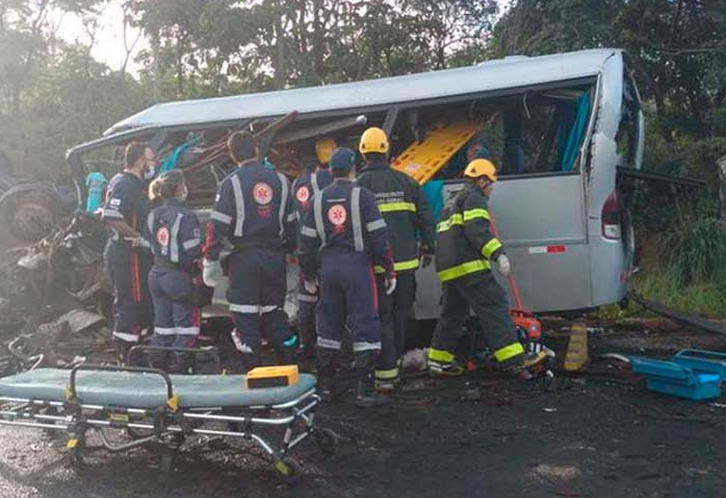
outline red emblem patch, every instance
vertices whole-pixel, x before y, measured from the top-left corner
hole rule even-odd
[[[269,204],[272,200],[273,194],[272,188],[268,184],[260,182],[256,184],[253,189],[253,196],[256,202],[261,205],[265,205]]]
[[[167,247],[169,244],[170,235],[167,227],[161,227],[156,234],[156,239],[161,247]]]
[[[308,188],[309,187],[303,187],[299,188],[296,193],[296,197],[299,202],[304,204],[305,203],[309,200],[310,196],[310,192]]]
[[[340,226],[344,224],[347,219],[347,214],[346,210],[344,206],[340,204],[336,204],[329,209],[328,214],[328,218],[331,223],[336,226]]]

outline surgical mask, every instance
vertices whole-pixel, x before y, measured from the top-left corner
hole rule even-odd
[[[182,190],[179,198],[181,202],[187,201],[186,200],[188,196],[188,190],[186,186],[187,185],[182,185]]]
[[[155,167],[156,166],[150,166],[145,170],[144,175],[144,180],[152,180],[154,177],[156,172]]]

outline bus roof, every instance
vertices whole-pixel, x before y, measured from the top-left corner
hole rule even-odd
[[[525,87],[557,81],[573,80],[599,74],[606,60],[622,51],[616,49],[593,49],[535,57],[515,56],[489,61],[473,66],[347,83],[214,98],[171,102],[154,105],[113,125],[103,135],[110,135],[133,128],[182,125],[209,124],[217,122],[281,116],[296,109],[301,117],[336,113],[341,110],[360,111],[400,104],[448,98],[518,87]]]

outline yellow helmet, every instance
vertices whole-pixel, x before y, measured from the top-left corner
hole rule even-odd
[[[385,154],[389,152],[390,147],[387,135],[383,130],[377,127],[371,127],[366,130],[361,137],[359,145],[359,151],[361,154],[374,153],[381,153]]]
[[[464,172],[465,177],[473,179],[477,179],[483,176],[487,177],[492,182],[497,182],[497,170],[495,166],[491,161],[484,159],[475,159],[468,164]]]
[[[317,140],[315,146],[316,154],[319,164],[325,164],[329,163],[332,154],[336,147],[336,143],[333,139],[326,137],[322,137]]]

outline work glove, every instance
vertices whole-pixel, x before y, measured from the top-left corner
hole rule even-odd
[[[385,283],[386,295],[390,295],[395,291],[397,284],[397,280],[395,276],[393,276],[385,278]]]
[[[205,258],[203,261],[203,271],[202,276],[204,284],[210,287],[216,287],[221,281],[223,277],[223,272],[222,267],[219,261],[212,261]]]
[[[315,279],[305,279],[303,282],[304,287],[306,292],[310,294],[317,294],[319,285],[317,278],[313,278]]]
[[[505,254],[502,254],[498,257],[497,262],[500,273],[505,277],[509,277],[511,270],[511,264],[508,258]]]

